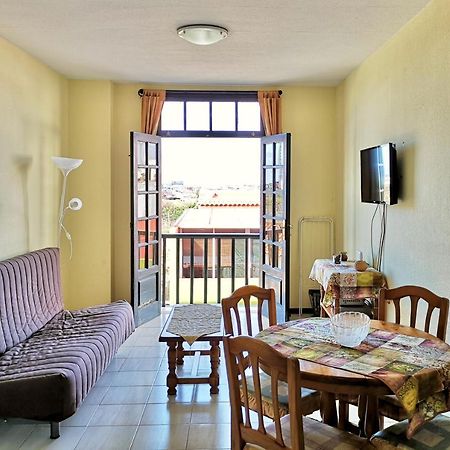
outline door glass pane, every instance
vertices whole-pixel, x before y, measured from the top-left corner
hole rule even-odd
[[[143,247],[139,247],[138,251],[139,255],[139,265],[138,263],[139,270],[142,270],[148,268],[147,261],[147,246],[141,246]]]
[[[274,252],[273,267],[275,268],[279,268],[279,254],[280,248],[277,246],[273,246]]]
[[[212,130],[217,131],[235,131],[235,102],[212,102]]]
[[[145,165],[146,163],[146,159],[145,142],[139,142],[141,141],[137,142],[137,159],[138,165]]]
[[[139,168],[137,171],[137,189],[139,192],[146,191],[146,175],[147,169],[143,168]]]
[[[283,252],[284,247],[283,246],[279,246],[278,248],[277,246],[277,257],[278,255],[277,262],[277,267],[281,269],[285,268],[284,267],[284,263]]]
[[[273,252],[272,248],[273,246],[269,244],[264,244],[264,264],[271,265],[272,263],[272,252]]]
[[[150,267],[156,265],[157,265],[157,248],[155,244],[148,246],[148,267]]]
[[[184,130],[184,106],[183,102],[165,101],[162,111],[161,118],[161,130]]]
[[[261,120],[259,102],[238,102],[238,131],[261,131]]]
[[[271,194],[266,194],[265,197],[265,203],[264,207],[265,211],[264,211],[266,215],[273,216],[273,195]]]
[[[143,243],[147,242],[147,238],[146,221],[144,220],[140,220],[137,222],[138,236],[138,243]]]
[[[266,169],[264,170],[265,178],[265,182],[264,189],[269,191],[273,190],[273,170],[271,169]]]
[[[149,220],[148,221],[148,241],[154,241],[158,239],[157,233],[158,219],[151,219]]]
[[[144,217],[147,215],[146,212],[146,194],[139,194],[138,197],[138,217]]]
[[[276,143],[275,146],[275,165],[283,165],[284,163],[284,148],[282,143]]]
[[[155,169],[150,169],[152,168],[148,169],[148,190],[151,191],[156,191],[157,189],[157,170]]]
[[[275,221],[274,236],[274,241],[279,242],[281,242],[285,240],[285,222],[283,221]]]
[[[263,221],[265,222],[264,235],[263,239],[271,241],[273,240],[273,231],[272,222],[271,220],[269,221]]]
[[[148,143],[148,165],[153,166],[157,165],[157,144],[153,143]]]
[[[153,216],[157,214],[157,194],[148,194],[148,216]]]
[[[284,217],[283,198],[283,192],[277,192],[275,197],[276,201],[275,214],[276,216],[280,216]]]
[[[270,144],[265,144],[264,147],[265,158],[264,165],[270,166],[273,165],[273,145],[272,143]]]
[[[210,130],[209,117],[209,102],[186,102],[186,130]]]
[[[275,189],[279,189],[283,190],[284,188],[284,182],[283,169],[278,168],[280,169],[275,169]]]

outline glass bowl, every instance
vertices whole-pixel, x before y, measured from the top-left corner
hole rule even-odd
[[[330,320],[332,332],[337,342],[343,346],[348,347],[357,347],[367,335],[370,327],[370,318],[366,314],[359,312],[344,312],[332,316]]]

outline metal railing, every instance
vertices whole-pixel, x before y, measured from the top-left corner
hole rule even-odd
[[[220,303],[221,298],[228,296],[239,286],[251,284],[259,284],[260,260],[260,246],[258,233],[162,233],[162,270],[163,304],[202,303]]]

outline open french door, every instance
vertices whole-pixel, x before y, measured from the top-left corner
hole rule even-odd
[[[288,319],[289,315],[289,266],[290,256],[289,252],[290,232],[290,147],[291,135],[288,133],[269,136],[261,138],[261,202],[260,206],[261,224],[260,228],[261,252],[261,278],[262,286],[266,288],[273,288],[276,294],[277,306],[277,321],[282,322]]]
[[[160,215],[161,201],[161,179],[160,172],[161,150],[161,137],[135,132],[130,132],[131,221],[131,301],[137,326],[159,315],[161,310],[161,284],[160,253],[161,231]]]

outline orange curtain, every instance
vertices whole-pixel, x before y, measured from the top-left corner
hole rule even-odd
[[[145,133],[152,134],[156,134],[157,132],[162,110],[166,95],[166,90],[150,90],[144,89],[143,92],[141,108],[141,131]]]
[[[281,96],[279,91],[258,91],[258,101],[260,106],[261,114],[265,132],[265,135],[272,135],[281,133],[282,130],[281,125]]]

